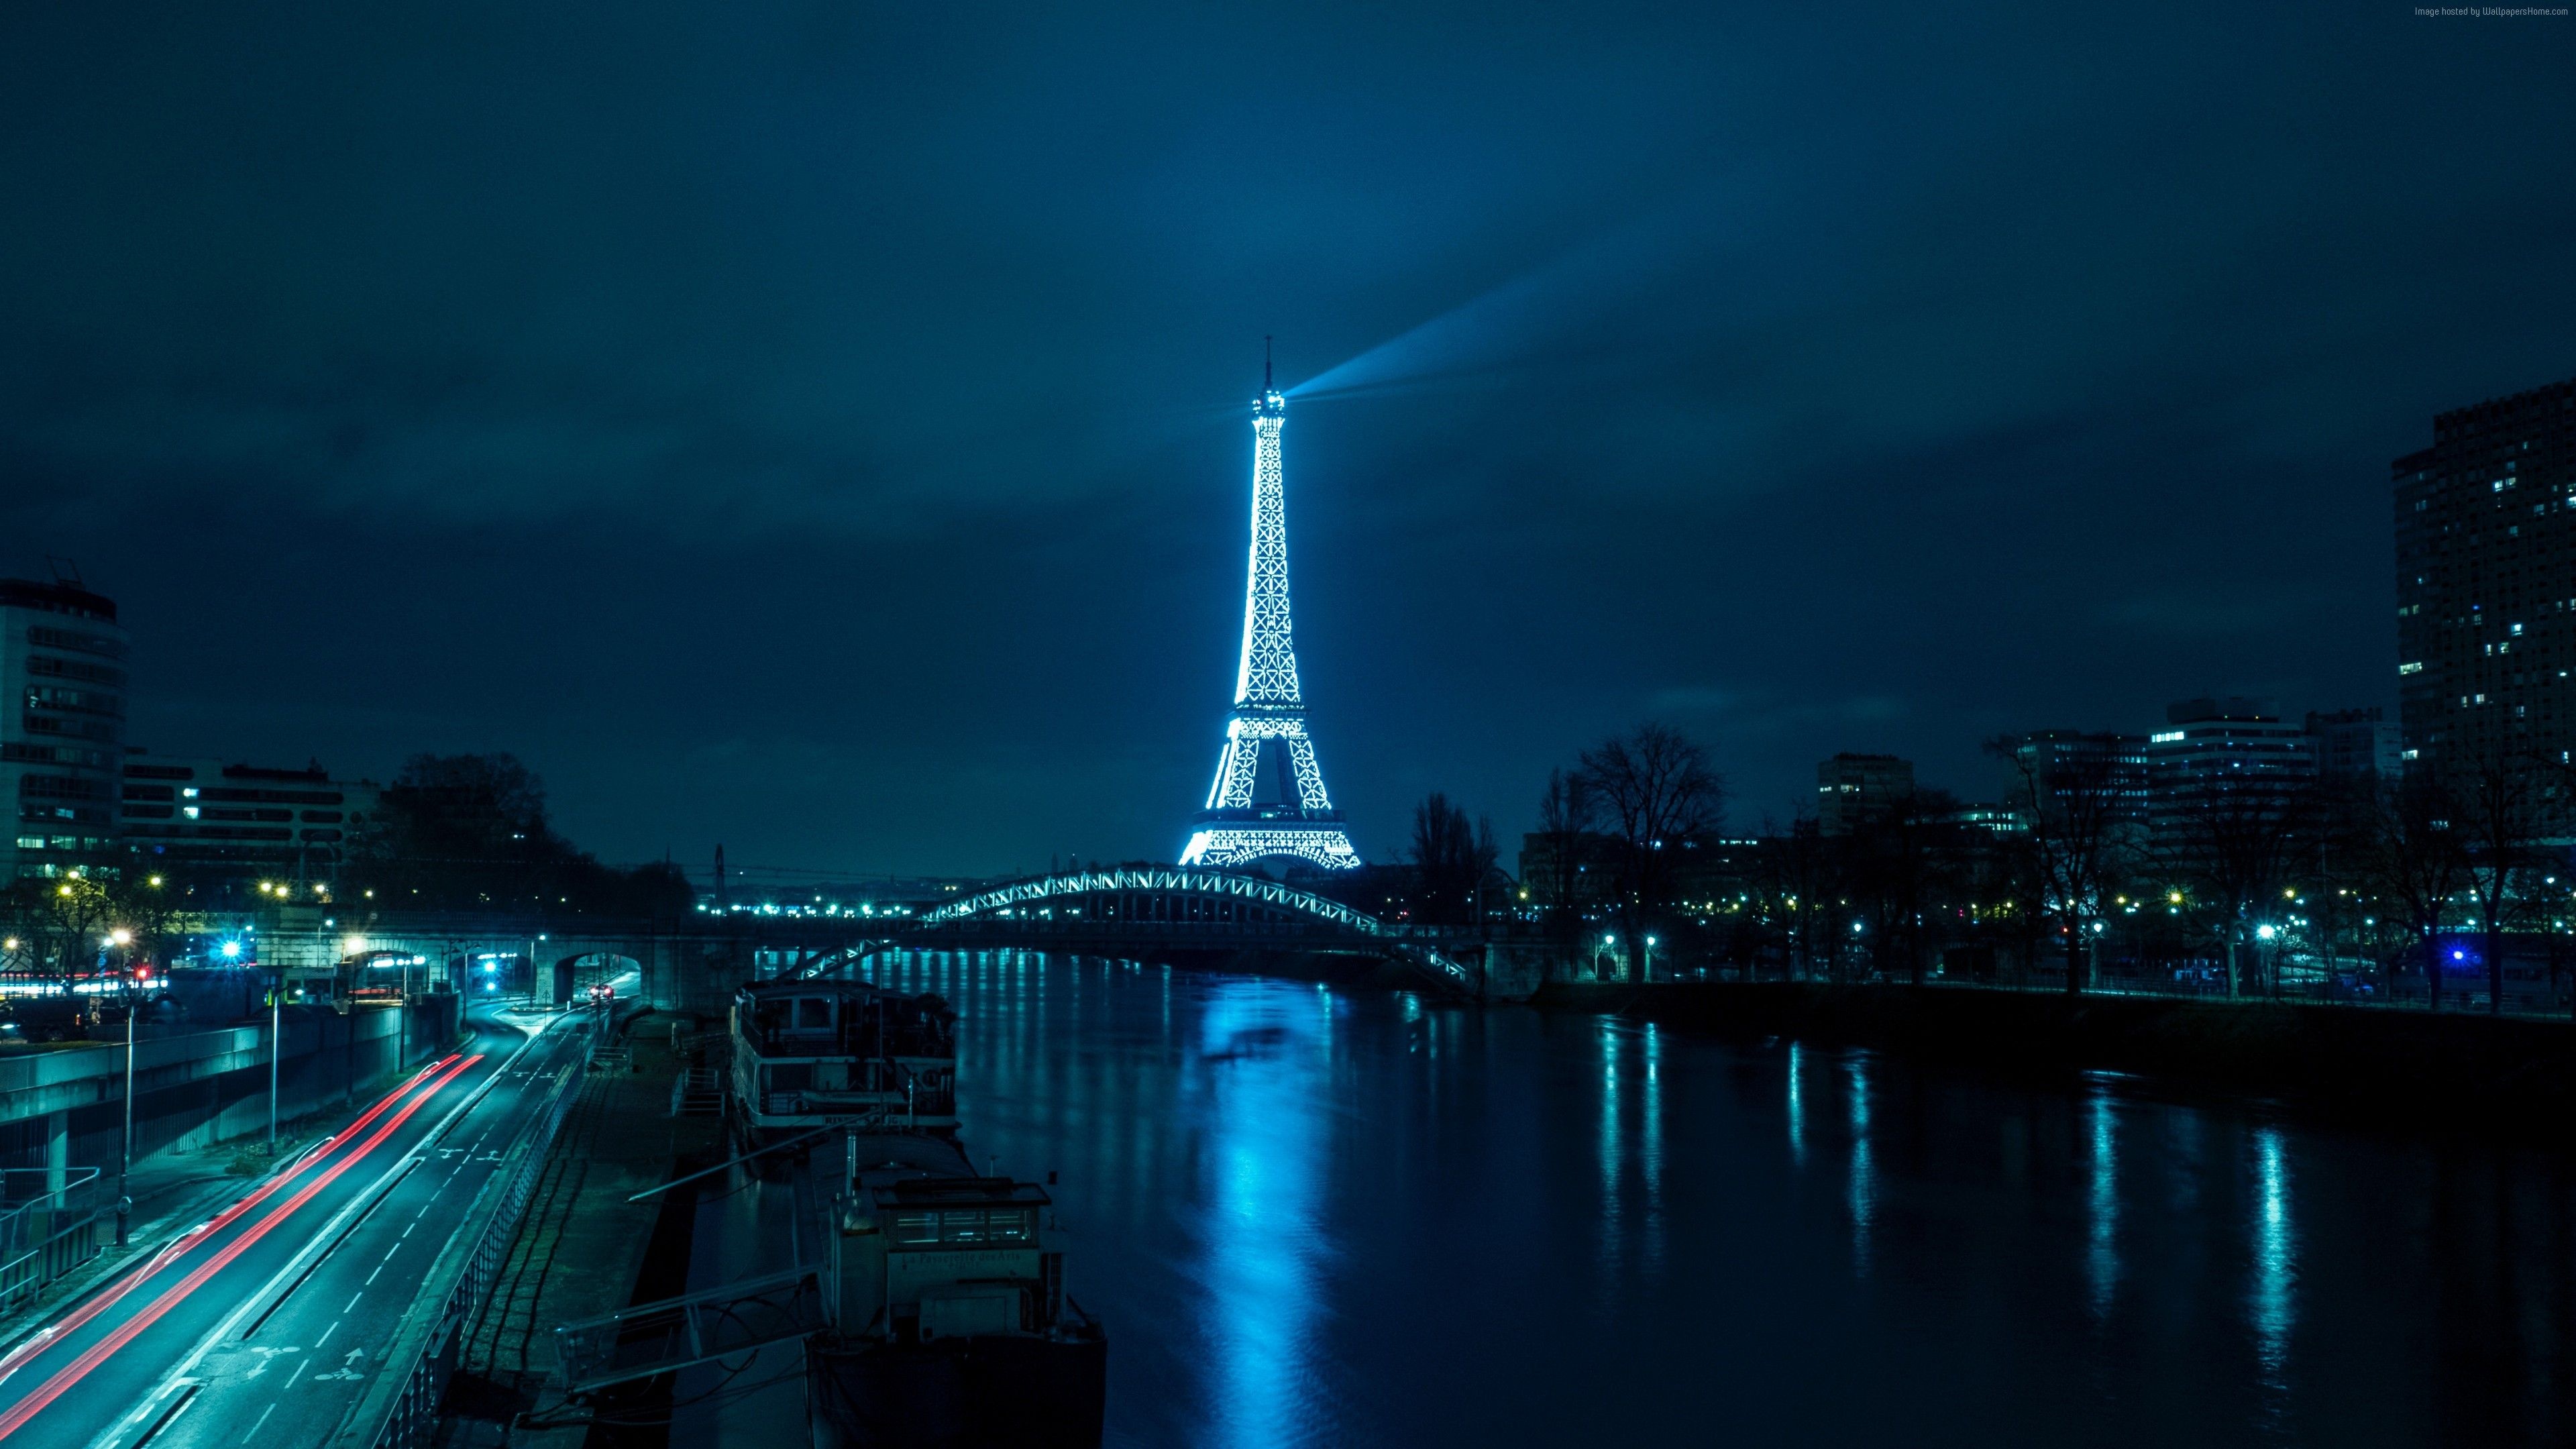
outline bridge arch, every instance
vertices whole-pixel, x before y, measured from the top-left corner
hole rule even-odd
[[[1471,975],[1436,943],[1331,899],[1257,876],[1175,867],[1125,867],[1027,878],[954,900],[898,924],[879,919],[865,935],[813,956],[783,974],[790,976],[829,975],[875,955],[911,950],[1012,948],[1214,965],[1266,962],[1376,961],[1378,978],[1458,994],[1474,989]]]
[[[1383,921],[1324,897],[1256,876],[1177,868],[1122,868],[1044,876],[1014,882],[945,904],[916,918],[917,928],[928,929],[971,919],[1014,916],[1022,910],[1035,914],[1060,908],[1060,902],[1108,899],[1112,909],[1134,912],[1157,910],[1166,914],[1130,914],[1128,920],[1171,922],[1171,902],[1193,897],[1213,902],[1239,903],[1287,919],[1306,919],[1360,936],[1381,937],[1389,934]]]

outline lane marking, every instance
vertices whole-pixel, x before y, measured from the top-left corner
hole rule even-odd
[[[196,1402],[202,1382],[192,1380],[187,1382],[177,1399],[132,1445],[130,1449],[140,1449],[172,1424]]]
[[[358,1293],[354,1294],[348,1305],[344,1306],[343,1316],[347,1315],[355,1306],[358,1301],[363,1297],[364,1289],[362,1288]]]
[[[143,1268],[126,1277],[110,1291],[86,1302],[62,1319],[26,1339],[0,1359],[0,1383],[4,1383],[34,1354],[83,1326],[176,1260],[244,1215],[351,1138],[418,1085],[424,1077],[458,1059],[453,1054],[415,1074],[342,1131],[305,1150],[304,1155],[254,1191],[159,1250]]]
[[[335,1331],[340,1324],[340,1320],[336,1320],[328,1327],[316,1342],[314,1348],[318,1352],[322,1346]]]
[[[246,1445],[255,1441],[259,1430],[266,1420],[274,1411],[277,1405],[273,1400],[262,1412],[254,1422],[245,1438],[242,1442]]]
[[[283,1220],[297,1212],[356,1163],[362,1161],[452,1081],[481,1058],[475,1056],[451,1068],[377,1128],[368,1139],[180,1280],[0,1415],[0,1440],[6,1439],[67,1391],[261,1240]]]
[[[295,1369],[290,1375],[290,1377],[281,1387],[281,1393],[290,1388],[312,1360],[300,1358]]]
[[[365,1286],[370,1286],[381,1273],[386,1264],[380,1263],[370,1274],[362,1286],[362,1293]]]
[[[337,1220],[325,1226],[322,1236],[328,1242],[321,1254],[305,1264],[281,1292],[262,1291],[266,1304],[239,1334],[242,1339],[250,1338],[350,1239],[368,1222],[388,1197],[378,1195],[355,1220],[341,1226]],[[406,1163],[397,1172],[407,1172],[414,1163]]]

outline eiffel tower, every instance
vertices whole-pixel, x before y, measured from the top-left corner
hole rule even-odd
[[[1181,865],[1236,866],[1275,856],[1297,857],[1329,869],[1354,868],[1362,864],[1325,789],[1307,727],[1291,633],[1281,441],[1286,398],[1273,387],[1265,355],[1265,384],[1253,418],[1255,440],[1251,541],[1244,626],[1237,686],[1214,782],[1180,860]],[[1261,800],[1265,752],[1275,786],[1270,800]]]

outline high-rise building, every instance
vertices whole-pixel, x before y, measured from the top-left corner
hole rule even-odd
[[[0,771],[0,800],[6,800],[14,829],[1,839],[0,880],[114,865],[117,849],[117,815],[126,708],[128,635],[118,622],[115,602],[75,583],[0,578]]]
[[[2304,729],[2314,739],[2319,777],[2332,781],[2363,782],[2396,778],[2402,769],[2402,748],[2398,723],[2384,718],[2380,706],[2328,712],[2309,712]]]
[[[1915,794],[1913,764],[1894,755],[1842,753],[1818,763],[1818,829],[1823,835],[1846,835],[1865,821]]]
[[[2565,762],[2576,750],[2576,507],[2576,379],[2436,415],[2433,447],[2395,460],[2392,466],[2396,529],[2396,587],[2400,723],[2405,757],[2443,772],[2488,753],[2530,751]]]
[[[2257,809],[2279,808],[2317,776],[2315,742],[2302,725],[2285,720],[2275,702],[2241,697],[2187,699],[2167,707],[2168,728],[2150,735],[2147,747],[2150,828],[2158,845],[2167,849],[2186,847],[2196,838],[2202,821],[2252,806]]]
[[[358,833],[366,829],[376,812],[381,791],[373,782],[335,780],[317,764],[298,770],[137,753],[127,757],[122,770],[122,829],[133,858],[148,868],[186,868],[273,877],[283,882],[333,882]]]

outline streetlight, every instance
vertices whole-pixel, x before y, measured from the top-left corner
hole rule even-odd
[[[1651,984],[1652,976],[1652,949],[1657,943],[1657,938],[1651,934],[1644,937],[1645,950],[1643,960],[1643,970],[1641,981]]]
[[[131,1200],[127,1189],[133,1143],[133,1110],[135,1086],[135,1031],[139,1006],[132,988],[131,965],[128,961],[124,972],[127,1002],[127,1024],[122,1101],[123,1120],[118,1187],[116,1244],[121,1249],[128,1245]],[[110,943],[121,947],[131,942],[131,932],[121,928],[111,932]]]
[[[269,1042],[270,1059],[268,1149],[271,1159],[276,1155],[279,1109],[279,1062],[282,1051],[281,1028],[281,1008],[284,985],[284,967],[282,958],[273,976],[271,996],[271,1030]]]

